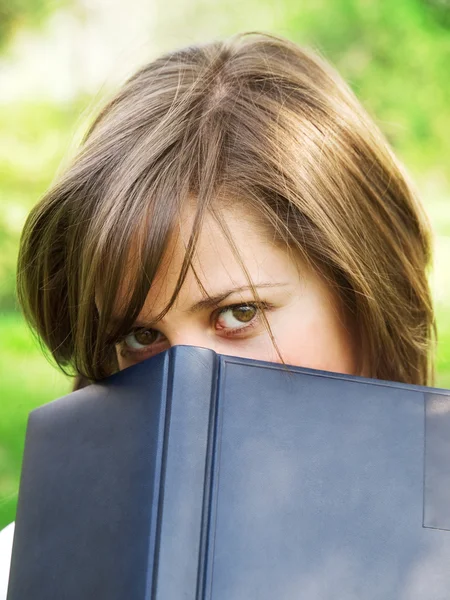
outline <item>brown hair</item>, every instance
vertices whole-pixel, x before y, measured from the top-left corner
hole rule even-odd
[[[233,197],[260,216],[280,241],[297,250],[336,289],[354,323],[363,359],[372,377],[426,385],[431,374],[430,345],[435,327],[426,271],[430,258],[430,239],[426,220],[385,140],[340,77],[318,57],[285,40],[263,34],[243,34],[230,39],[176,51],[145,66],[132,76],[95,119],[73,164],[31,212],[22,235],[18,273],[18,294],[25,316],[61,367],[94,381],[118,369],[112,340],[127,333],[142,307],[182,207],[195,197],[196,217],[179,282],[166,313],[184,281],[205,212],[216,214],[218,203]],[[108,328],[118,289],[125,275],[134,282],[116,330]],[[104,303],[100,314],[94,301],[100,289]]]

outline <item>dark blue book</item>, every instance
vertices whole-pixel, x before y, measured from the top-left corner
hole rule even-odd
[[[219,355],[209,350],[190,347],[175,348],[31,412],[23,462],[8,600],[448,600],[450,596],[450,391],[366,379]]]

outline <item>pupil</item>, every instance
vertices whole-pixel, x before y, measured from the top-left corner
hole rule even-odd
[[[149,345],[153,343],[156,339],[156,334],[157,333],[152,330],[139,330],[141,331],[136,331],[134,335],[137,342],[142,345]]]
[[[255,313],[255,307],[246,306],[244,307],[240,307],[233,309],[233,316],[238,320],[241,322],[248,322],[254,317]]]

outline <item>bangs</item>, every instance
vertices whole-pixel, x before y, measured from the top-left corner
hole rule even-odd
[[[140,199],[137,195],[137,206],[141,207],[146,200],[145,210],[139,212],[134,222],[129,223],[127,228],[123,228],[120,221],[113,223],[102,243],[91,255],[95,264],[90,273],[87,288],[93,289],[98,313],[98,330],[96,358],[100,358],[106,348],[128,333],[142,310],[149,292],[164,261],[170,261],[170,253],[171,241],[179,235],[183,207],[190,199],[175,193],[168,195],[166,190],[152,190],[152,201],[148,202],[148,192],[143,188]],[[201,203],[196,203],[194,219],[175,288],[170,299],[155,320],[160,320],[170,309],[176,300],[192,262],[205,208]]]
[[[113,343],[128,333],[143,307],[150,289],[169,249],[171,240],[179,233],[181,224],[185,218],[187,205],[194,208],[192,225],[177,283],[169,301],[155,320],[161,319],[174,304],[190,267],[204,295],[209,296],[191,264],[206,212],[214,212],[213,203],[220,194],[223,169],[222,153],[223,123],[217,120],[213,128],[204,122],[188,145],[183,138],[166,150],[154,166],[144,163],[137,177],[133,180],[128,176],[126,186],[122,172],[136,172],[136,155],[140,154],[142,163],[145,154],[134,151],[125,159],[118,173],[103,186],[102,198],[84,241],[85,251],[81,262],[85,267],[82,276],[84,295],[87,302],[94,300],[97,326],[90,363],[96,365],[97,375],[111,370]],[[79,329],[85,339],[92,317],[85,311],[85,323]]]

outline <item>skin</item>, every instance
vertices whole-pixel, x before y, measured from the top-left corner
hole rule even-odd
[[[201,288],[191,268],[173,307],[158,323],[155,318],[167,304],[175,287],[185,251],[185,245],[191,231],[193,211],[189,208],[180,223],[179,231],[170,241],[160,269],[132,331],[116,347],[119,368],[123,369],[176,345],[191,345],[209,348],[219,353],[276,362],[280,360],[261,314],[263,309],[276,343],[286,364],[356,375],[356,354],[353,339],[339,302],[323,279],[285,249],[273,244],[250,216],[229,209],[223,211],[223,218],[232,234],[239,254],[258,293],[261,306],[256,303],[244,271],[219,226],[210,215],[206,218],[198,242],[193,267],[209,297],[216,298],[210,301]]]

